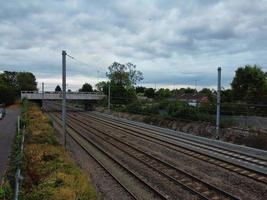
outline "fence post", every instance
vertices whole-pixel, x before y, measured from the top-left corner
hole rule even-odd
[[[22,179],[21,175],[21,171],[20,167],[21,163],[21,157],[17,164],[17,168],[15,176],[15,189],[14,200],[18,200],[19,198],[19,194],[20,180]],[[22,137],[20,147],[20,153],[22,156],[24,145],[24,134],[22,131]],[[18,133],[16,134],[20,134],[21,130],[20,129],[20,116],[18,116],[17,127],[17,128]]]

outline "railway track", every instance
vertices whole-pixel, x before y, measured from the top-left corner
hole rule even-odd
[[[124,119],[120,119],[106,115],[93,113],[80,113],[80,114],[90,118],[97,120],[104,125],[122,130],[126,133],[131,134],[144,139],[148,141],[156,143],[184,154],[215,165],[248,178],[250,178],[262,183],[267,184],[267,154],[263,155],[254,155],[246,150],[250,148],[244,148],[239,151],[233,150],[227,146],[225,147],[222,145],[214,144],[206,139],[199,137],[195,140],[194,136],[186,135],[182,133],[178,134],[171,134],[166,131],[176,132],[158,127],[148,126],[141,123],[129,121]],[[58,107],[58,104],[48,105],[54,107]],[[223,145],[231,145],[226,143]]]
[[[150,168],[155,171],[156,171],[166,177],[171,181],[189,191],[193,194],[198,196],[200,200],[201,199],[239,199],[232,195],[201,180],[177,168],[176,167],[165,162],[146,152],[140,150],[129,143],[120,140],[113,135],[113,137],[109,134],[102,130],[97,129],[93,127],[89,127],[85,122],[78,117],[74,117],[69,115],[68,118],[68,125],[74,130],[78,132],[81,131],[81,127],[88,135],[95,131],[95,136],[115,147],[120,151],[125,153],[129,156],[134,158]],[[109,140],[106,139],[109,138]]]
[[[117,182],[126,192],[130,197],[132,199],[137,199],[135,200],[144,199],[170,199],[161,192],[155,189],[149,185],[143,180],[137,176],[134,172],[126,167],[115,159],[113,157],[110,153],[104,150],[98,145],[90,141],[85,137],[78,133],[74,131],[68,127],[67,130],[67,134],[89,155]],[[146,188],[147,192],[146,194],[142,189],[142,195],[132,191],[130,186],[140,184],[140,187]],[[49,116],[53,119],[56,124],[61,124],[60,118],[57,116],[49,114]],[[117,170],[122,170],[118,174]],[[100,152],[101,155],[96,155]],[[127,181],[131,180],[129,184]],[[124,180],[129,179],[126,181]]]
[[[183,138],[179,138],[162,134],[159,132],[134,125],[126,123],[121,121],[103,117],[104,116],[98,116],[95,114],[87,114],[83,113],[82,115],[85,116],[85,120],[89,118],[92,118],[102,124],[111,127],[113,127],[119,130],[122,130],[126,133],[131,134],[144,139],[148,141],[153,142],[166,147],[182,153],[210,163],[246,177],[250,178],[262,183],[267,184],[267,178],[266,173],[267,167],[266,160],[248,155],[231,151],[232,150],[227,151],[227,150],[212,146],[208,146],[205,144],[198,143],[186,140]]]

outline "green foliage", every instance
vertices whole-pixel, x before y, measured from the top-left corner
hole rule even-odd
[[[85,83],[85,85],[84,83],[81,89],[78,90],[81,92],[93,92],[93,88],[92,87],[89,83]]]
[[[117,62],[115,62],[110,66],[109,67],[109,72],[105,74],[107,75],[107,76],[110,80],[106,85],[102,82],[97,85],[98,88],[103,90],[104,92],[107,91],[108,85],[109,84],[110,84],[111,96],[111,103],[114,104],[126,104],[130,103],[134,100],[136,99],[136,94],[134,86],[137,82],[143,79],[143,75],[140,71],[136,70],[136,66],[130,63],[125,64],[121,64]]]
[[[32,91],[37,90],[37,84],[35,76],[31,73],[27,72],[19,72],[16,77],[17,81],[18,89],[20,91]]]
[[[144,92],[144,95],[149,98],[154,98],[155,94],[155,89],[151,88],[146,88]]]
[[[233,96],[233,91],[230,89],[225,89],[227,90],[222,90],[221,93],[221,102],[233,102],[234,101]]]
[[[7,84],[2,82],[1,84],[1,78],[0,80],[0,103],[6,103],[4,104],[8,105],[12,104],[15,100],[17,95],[16,94],[16,90],[11,86]]]
[[[131,63],[121,64],[117,62],[115,62],[110,66],[108,67],[109,71],[110,72],[106,73],[107,77],[112,81],[110,82],[114,82],[114,84],[119,85],[123,87],[131,87],[137,83],[139,81],[143,80],[143,76],[141,71],[136,70],[136,65],[134,65]]]
[[[23,158],[23,154],[21,152],[21,148],[20,148],[22,140],[22,132],[17,132],[15,136],[13,141],[11,153],[7,170],[6,175],[5,174],[6,178],[2,189],[4,193],[4,197],[7,199],[12,199],[13,195],[14,195],[15,181],[15,176],[18,164],[19,163],[21,163]],[[22,115],[20,124],[21,126],[25,125],[26,117],[25,113],[26,113],[27,106],[29,105],[28,101],[24,101],[22,105],[21,111]],[[0,200],[1,198],[1,193],[0,195]]]
[[[78,199],[83,200],[92,199],[96,199],[96,194],[93,187],[89,183],[87,178],[68,156],[63,147],[60,146],[56,139],[54,131],[49,119],[43,115],[39,108],[35,105],[30,105],[25,114],[27,120],[25,144],[23,164],[23,178],[24,176],[21,192],[21,199],[29,200],[33,200],[37,199],[44,200]]]
[[[137,94],[138,93],[144,93],[146,88],[141,86],[139,86],[135,88]]]
[[[111,103],[114,104],[127,104],[133,102],[135,99],[136,101],[136,96],[135,89],[133,87],[129,88],[121,87],[123,86],[119,85],[113,83],[112,85],[111,83],[111,89],[110,87],[111,93]]]
[[[143,114],[147,115],[158,114],[159,110],[158,104],[148,104],[144,103],[146,104],[139,102],[141,101],[136,101],[124,107],[122,111],[124,111],[136,114]]]
[[[214,122],[214,118],[212,114],[208,114],[203,108],[202,110],[198,108],[191,106],[184,102],[176,101],[173,102],[165,100],[163,101],[158,102],[160,103],[143,103],[139,101],[136,101],[126,106],[121,110],[123,111],[132,113],[136,114],[153,115],[158,115],[163,111],[165,117],[177,118],[181,119],[197,121],[201,121]]]
[[[4,194],[5,194],[4,190],[0,185],[0,199],[4,198]]]
[[[60,86],[58,84],[55,89],[55,92],[61,92],[62,90]]]
[[[35,77],[32,73],[26,72],[13,72],[5,71],[2,73],[0,73],[0,103],[4,103],[8,105],[14,103],[15,99],[20,95],[20,91],[23,90],[37,90],[36,85],[37,87],[37,85]]]
[[[214,92],[211,90],[207,88],[203,88],[200,92],[199,90],[199,94],[202,94],[207,96],[210,103],[211,102],[215,102],[215,97],[216,99]]]
[[[103,81],[100,82],[95,85],[98,91],[101,92],[102,92],[107,95],[108,93],[108,84],[110,83]]]
[[[171,97],[171,91],[168,89],[160,88],[157,92],[156,90],[155,96],[156,94],[157,98],[162,99]]]
[[[8,181],[4,181],[3,185],[1,186],[0,187],[0,199],[3,200],[8,199],[6,200],[12,199],[14,191],[13,190],[13,189]]]
[[[247,64],[244,68],[237,68],[235,76],[231,84],[233,91],[234,98],[237,100],[243,100],[251,102],[263,102],[266,98],[264,100],[263,94],[266,94],[267,90],[267,75],[266,73],[262,71],[260,67],[256,65],[252,66]]]
[[[216,112],[216,104],[214,103],[200,103],[198,106],[198,110],[201,112],[211,114],[215,114]]]
[[[191,94],[196,93],[196,90],[188,87],[189,88],[181,88],[178,90],[179,94]]]

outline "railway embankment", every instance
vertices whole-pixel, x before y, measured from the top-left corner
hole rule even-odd
[[[109,111],[105,108],[101,107],[97,107],[96,110],[99,112],[111,114],[114,116],[127,119],[146,123],[148,124],[179,131],[190,134],[208,138],[214,139],[216,130],[214,125],[207,122],[193,121],[178,119],[173,119],[160,116],[156,115],[146,115],[136,114],[125,112]],[[242,145],[259,149],[267,150],[267,134],[257,129],[244,129],[231,127],[229,128],[221,128],[220,135],[220,140],[227,142]]]
[[[43,114],[37,105],[24,102],[22,116],[21,124],[25,125],[25,136],[24,149],[21,155],[19,152],[21,140],[21,134],[17,134],[14,143],[10,162],[3,186],[2,193],[2,199],[13,199],[15,182],[15,173],[18,160],[21,160],[22,181],[21,182],[19,196],[20,194],[20,199],[25,199],[29,200],[34,199],[51,199],[55,200],[64,199],[78,199],[82,200],[89,199],[97,199],[97,195],[94,187],[91,183],[89,177],[77,166],[59,143],[56,136],[50,119]]]

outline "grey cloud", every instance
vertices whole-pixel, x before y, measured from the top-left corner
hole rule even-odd
[[[205,79],[201,83],[207,85],[214,82],[217,66],[227,67],[224,78],[227,84],[232,76],[235,68],[243,64],[260,64],[266,67],[267,63],[266,55],[267,47],[266,35],[267,31],[267,2],[263,0],[256,2],[243,0],[239,1],[190,0],[186,1],[162,0],[137,1],[133,0],[127,1],[84,0],[70,1],[45,1],[45,7],[43,1],[13,1],[2,3],[0,10],[0,70],[6,69],[5,66],[15,66],[11,69],[26,70],[31,70],[36,73],[40,72],[48,75],[60,73],[60,51],[64,49],[82,60],[87,61],[88,66],[73,62],[69,62],[70,67],[68,72],[70,76],[80,74],[95,74],[98,69],[103,70],[114,61],[125,62],[133,62],[144,73],[146,81],[158,81],[164,83],[179,81],[179,83],[191,82],[195,79],[201,79],[205,74]]]

